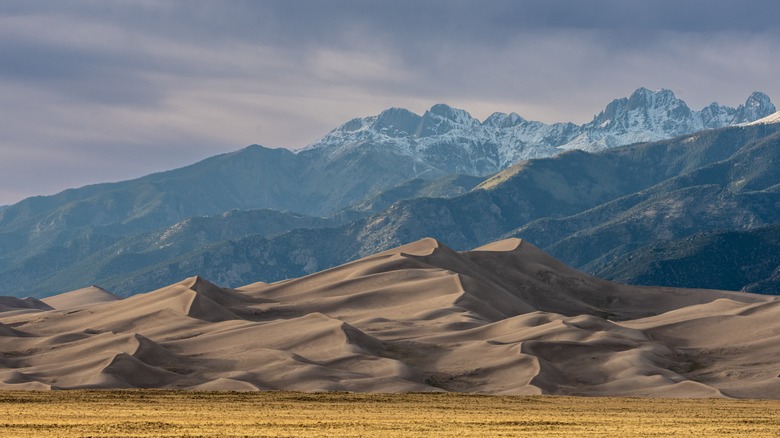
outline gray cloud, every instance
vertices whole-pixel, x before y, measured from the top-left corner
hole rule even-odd
[[[274,147],[301,147],[352,117],[374,114],[389,106],[402,106],[420,112],[440,101],[461,107],[482,119],[494,111],[515,111],[528,118],[546,121],[587,121],[612,99],[627,95],[640,86],[671,89],[697,109],[713,101],[736,106],[756,89],[780,99],[780,86],[775,79],[780,63],[780,30],[776,22],[780,7],[776,1],[666,1],[641,2],[596,0],[528,1],[299,1],[114,1],[110,2],[8,1],[0,3],[0,184],[0,204],[14,202],[23,197],[90,183],[128,178],[181,165],[255,142]]]

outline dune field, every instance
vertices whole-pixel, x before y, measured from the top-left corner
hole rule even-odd
[[[527,242],[513,238],[459,253],[432,239],[425,239],[305,277],[271,284],[257,283],[234,289],[221,288],[197,276],[152,292],[121,299],[95,286],[40,300],[0,297],[0,390],[18,390],[147,388],[234,391],[280,390],[309,392],[332,391],[391,393],[420,392],[457,392],[500,395],[553,395],[780,399],[780,300],[776,297],[721,291],[625,286],[593,278],[564,265]]]

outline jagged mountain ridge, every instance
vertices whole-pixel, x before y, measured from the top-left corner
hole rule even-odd
[[[521,160],[551,156],[564,150],[577,149],[593,151],[634,143],[666,139],[702,130],[736,125],[757,120],[774,113],[776,109],[766,94],[756,91],[738,109],[713,103],[698,111],[692,111],[683,100],[677,98],[672,91],[664,89],[656,91],[640,88],[627,98],[615,99],[589,123],[581,125],[570,123],[549,124],[527,120],[517,114],[494,113],[481,122],[465,111],[442,104],[435,105],[421,116],[403,108],[391,108],[375,116],[353,119],[300,151],[322,150],[326,156],[332,159],[367,145],[379,145],[400,155],[412,157],[421,164],[449,173],[484,175],[497,172]],[[429,170],[421,166],[421,174]]]

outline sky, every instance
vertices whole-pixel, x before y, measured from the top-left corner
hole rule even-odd
[[[697,110],[714,101],[736,107],[754,91],[762,91],[780,103],[780,3],[775,0],[721,1],[533,0],[235,1],[21,1],[0,1],[0,205],[14,203],[28,196],[52,194],[70,187],[132,178],[177,167],[252,144],[295,149],[307,145],[352,118],[376,114],[389,107],[405,107],[420,114],[438,102],[464,109],[481,120],[494,112],[515,112],[532,121],[586,123],[613,99],[627,96],[640,87],[669,89]]]

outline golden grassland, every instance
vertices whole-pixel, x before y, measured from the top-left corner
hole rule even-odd
[[[27,436],[159,437],[170,436],[442,436],[446,437],[523,436],[780,436],[780,401],[757,400],[609,398],[560,397],[552,396],[513,397],[452,394],[376,394],[268,392],[248,393],[142,390],[102,391],[0,392],[0,437]]]

